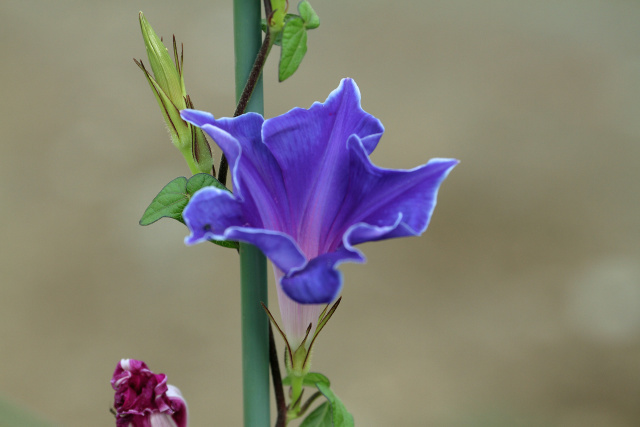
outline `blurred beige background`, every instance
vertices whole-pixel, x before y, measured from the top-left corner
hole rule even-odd
[[[316,1],[311,1],[323,23],[310,34],[309,51],[297,74],[283,85],[276,82],[276,57],[267,62],[265,92],[267,117],[326,98],[344,76],[354,77],[362,91],[364,108],[381,119],[387,130],[373,159],[381,167],[412,168],[432,157],[457,157],[463,161],[443,185],[433,222],[424,237],[363,245],[369,264],[343,266],[346,281],[341,308],[318,340],[313,369],[327,374],[360,426],[485,426],[630,427],[640,425],[640,167],[640,3],[634,0],[448,1]],[[49,1],[3,0],[0,6],[0,39],[3,45],[1,115],[0,395],[64,426],[112,426],[110,376],[121,357],[141,358],[180,388],[189,402],[192,425],[240,426],[240,368],[238,264],[236,254],[210,245],[184,247],[185,227],[167,219],[146,228],[137,225],[143,210],[165,183],[189,171],[170,142],[151,90],[131,58],[146,58],[136,14],[141,9],[159,34],[185,42],[185,81],[196,107],[227,117],[234,109],[231,1]]]

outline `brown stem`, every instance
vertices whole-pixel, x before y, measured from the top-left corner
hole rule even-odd
[[[267,23],[272,13],[271,0],[264,0],[263,5],[264,3],[265,15],[267,18]]]
[[[275,342],[271,324],[269,324],[269,341],[270,363],[272,373],[272,377],[277,409],[277,418],[275,427],[286,427],[287,406],[285,400],[284,392]]]
[[[247,105],[256,86],[267,58],[271,45],[269,32],[267,32],[250,73],[233,116],[233,117],[237,117],[245,113]],[[228,166],[228,162],[223,152],[219,168],[218,179],[223,185],[226,185]]]

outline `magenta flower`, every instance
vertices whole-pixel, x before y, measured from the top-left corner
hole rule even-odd
[[[303,304],[327,304],[336,299],[342,289],[342,275],[335,267],[344,261],[364,262],[366,257],[354,246],[360,243],[398,237],[419,235],[426,230],[436,203],[438,188],[449,172],[459,162],[454,159],[432,159],[425,165],[409,170],[382,169],[372,164],[369,158],[384,130],[379,120],[362,110],[359,91],[352,79],[344,79],[336,90],[332,92],[324,103],[314,103],[309,109],[295,108],[280,116],[265,120],[260,114],[250,113],[234,118],[215,119],[210,113],[193,110],[182,110],[182,118],[206,131],[221,148],[229,160],[233,182],[234,194],[212,187],[203,188],[193,196],[182,215],[192,234],[184,240],[190,245],[210,239],[244,241],[257,246],[274,264],[281,292],[294,301]],[[309,324],[302,322],[302,329]]]
[[[115,391],[114,406],[116,413],[116,427],[188,427],[187,405],[180,392],[176,387],[166,384],[166,374],[153,374],[144,362],[131,359],[123,359],[118,363],[111,380],[111,385]]]

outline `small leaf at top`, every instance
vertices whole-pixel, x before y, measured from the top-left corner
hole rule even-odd
[[[307,50],[307,35],[304,22],[301,17],[295,17],[287,22],[282,33],[282,46],[279,67],[279,81],[282,82],[292,75],[297,69],[305,55]]]
[[[318,28],[320,24],[320,20],[318,16],[307,0],[303,0],[298,6],[298,10],[304,22],[307,29],[313,29]]]
[[[300,425],[300,427],[333,427],[332,416],[331,410],[329,402],[325,402],[320,405],[313,410],[304,420]]]
[[[330,404],[332,416],[333,427],[354,427],[354,420],[352,415],[347,411],[345,406],[329,387],[329,386],[323,383],[316,383],[318,390],[326,397]]]

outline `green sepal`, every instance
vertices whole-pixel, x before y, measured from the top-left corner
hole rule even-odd
[[[330,404],[332,421],[332,427],[354,427],[354,420],[352,415],[347,411],[345,406],[330,388],[324,383],[317,383],[316,385],[319,391],[323,394]]]
[[[181,51],[179,56],[175,36],[173,40],[173,47],[174,59],[172,60],[166,47],[145,18],[141,11],[139,17],[141,29],[148,57],[153,75],[146,69],[142,61],[134,60],[144,74],[154,94],[162,113],[173,143],[181,152],[187,163],[192,174],[203,173],[211,173],[213,169],[213,160],[211,150],[202,130],[181,119],[180,110],[193,107],[190,97],[186,93],[183,74],[183,56]]]
[[[160,85],[147,70],[142,62],[135,61],[138,66],[144,73],[158,103],[165,120],[166,125],[173,143],[176,147],[182,151],[189,148],[185,137],[189,131],[188,124],[181,119],[180,114],[180,109],[172,101]],[[185,139],[184,143],[181,139]]]
[[[204,173],[209,173],[213,167],[213,161],[211,149],[201,129],[182,120],[180,115],[180,111],[156,81],[149,73],[141,62],[134,60],[139,67],[144,73],[158,103],[165,120],[166,125],[173,143],[181,152],[193,174]],[[185,108],[194,108],[189,96],[188,95],[185,99]]]
[[[186,93],[181,71],[182,67],[182,63],[178,62],[174,65],[167,49],[148,22],[141,11],[139,17],[140,25],[148,56],[155,79],[168,96],[176,105],[177,109],[185,109],[184,100]]]
[[[326,386],[330,386],[330,381],[327,377],[320,373],[310,372],[306,374],[303,380],[303,386],[310,387],[316,387],[316,384],[321,383],[325,384]],[[291,385],[291,378],[289,375],[282,379],[282,384],[287,386]]]
[[[219,182],[215,177],[205,173],[201,173],[195,175],[188,179],[185,177],[178,177],[170,182],[160,191],[147,208],[138,223],[143,226],[149,225],[165,217],[171,218],[183,223],[185,223],[182,215],[184,209],[195,192],[204,187],[212,186],[229,191],[226,187]],[[210,240],[216,244],[225,247],[234,248],[238,249],[238,243],[233,241],[218,241]]]
[[[183,152],[185,158],[192,169],[190,160],[194,161],[196,170],[191,172],[195,174],[200,173],[211,174],[215,175],[215,169],[213,165],[213,158],[210,146],[201,128],[188,124],[189,129],[191,133],[191,157],[188,156]],[[193,109],[194,107],[189,96],[186,97],[187,107]]]
[[[334,426],[332,418],[332,414],[331,407],[329,402],[324,402],[313,410],[302,422],[299,427],[332,427]]]
[[[299,3],[298,8],[300,15],[304,21],[306,29],[311,30],[319,27],[320,23],[319,17],[311,6],[307,0],[303,0],[303,1]]]
[[[282,82],[292,75],[296,71],[305,55],[307,50],[307,36],[305,24],[302,18],[296,16],[287,22],[282,32],[282,46],[279,67],[279,81]]]

